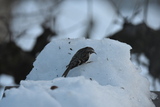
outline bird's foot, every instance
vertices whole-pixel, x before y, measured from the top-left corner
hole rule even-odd
[[[94,61],[90,61],[86,62],[87,63],[85,64],[90,63]]]
[[[69,65],[67,65],[66,67],[67,69]]]

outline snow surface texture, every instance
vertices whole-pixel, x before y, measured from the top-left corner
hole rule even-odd
[[[139,70],[134,66],[130,60],[130,51],[131,47],[123,43],[116,41],[108,39],[100,40],[78,39],[68,39],[58,40],[57,39],[49,43],[38,56],[34,63],[34,67],[28,76],[26,80],[21,82],[20,88],[16,89],[6,90],[6,97],[0,101],[0,106],[7,107],[70,107],[155,107],[151,100],[151,94],[149,90],[149,83],[146,78],[142,77]],[[79,66],[71,70],[66,78],[61,77],[72,57],[80,48],[87,47],[85,46],[90,46],[94,48],[97,54],[98,55],[92,54],[89,60],[92,63],[86,63]],[[56,89],[51,89],[51,86],[56,86]]]

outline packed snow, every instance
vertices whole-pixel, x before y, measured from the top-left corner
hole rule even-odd
[[[1,75],[0,76],[0,101],[1,99],[2,98],[5,86],[11,86],[15,85],[14,80],[14,78],[13,77],[8,75],[3,74]]]
[[[153,103],[151,98],[153,94],[149,91],[149,84],[148,80],[144,77],[140,75],[140,70],[131,63],[130,58],[130,51],[131,47],[124,43],[109,39],[98,40],[82,39],[55,39],[46,46],[36,59],[34,66],[32,70],[25,81],[21,81],[20,87],[11,89],[5,92],[5,97],[0,102],[0,107],[63,107],[155,107]],[[69,75],[65,78],[61,77],[72,57],[80,48],[87,47],[85,46],[89,46],[93,48],[97,54],[92,54],[88,62],[70,70]]]

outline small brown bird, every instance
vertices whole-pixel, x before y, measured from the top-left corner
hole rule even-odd
[[[73,57],[72,58],[68,66],[67,67],[67,68],[63,74],[62,77],[66,77],[68,73],[71,69],[80,65],[86,62],[89,58],[92,53],[95,53],[96,55],[96,53],[92,47],[86,47],[84,48],[83,48],[77,51]]]

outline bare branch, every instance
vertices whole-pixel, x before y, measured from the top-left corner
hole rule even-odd
[[[146,0],[145,2],[144,13],[144,22],[148,22],[147,21],[148,10],[149,0]]]
[[[119,8],[113,0],[108,0],[113,7],[114,7],[115,11],[119,17],[120,16],[122,18],[124,18],[120,11],[119,12],[120,9]]]

